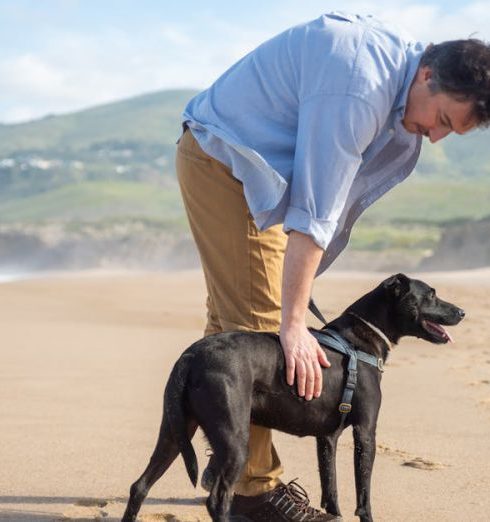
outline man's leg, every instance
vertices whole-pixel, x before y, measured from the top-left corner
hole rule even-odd
[[[177,172],[190,225],[200,253],[208,291],[208,320],[206,334],[222,331],[250,330],[259,331],[278,331],[280,324],[280,295],[283,260],[287,237],[278,225],[261,233],[255,225],[244,197],[242,184],[234,178],[228,168],[204,153],[188,129],[180,140],[177,156]],[[258,495],[274,489],[280,482],[279,477],[282,472],[282,466],[272,445],[271,430],[252,425],[249,446],[249,458],[240,481],[236,484],[235,491],[239,494],[249,496]]]

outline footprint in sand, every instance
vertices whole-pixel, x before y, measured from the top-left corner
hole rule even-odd
[[[486,398],[479,401],[480,404],[487,407],[490,407],[490,397],[488,398]]]
[[[75,504],[76,506],[89,507],[97,507],[101,508],[107,506],[108,502],[107,500],[99,498],[83,498],[78,500]]]
[[[463,371],[467,371],[472,369],[472,367],[468,365],[461,366],[459,365],[457,366],[452,366],[451,365],[450,370]]]
[[[109,514],[109,513],[99,508],[107,507],[108,501],[100,498],[81,498],[75,502],[75,504],[68,509],[58,521],[75,522],[102,522]]]
[[[442,469],[448,467],[448,465],[432,461],[415,456],[405,451],[393,448],[385,444],[377,444],[377,452],[379,453],[388,455],[393,457],[397,457],[403,460],[402,465],[418,469],[427,470],[433,470]]]
[[[108,512],[99,511],[99,512],[84,516],[70,515],[65,514],[61,518],[57,519],[56,518],[57,522],[103,522],[108,515]]]
[[[429,471],[441,469],[448,467],[447,465],[433,461],[427,460],[420,457],[416,457],[416,458],[403,462],[403,466],[413,467],[414,468],[424,470],[429,470]]]
[[[483,380],[478,380],[472,381],[468,383],[471,386],[488,385],[490,384],[490,380],[488,379],[481,379]]]
[[[138,519],[142,522],[203,522],[203,519],[193,516],[177,516],[173,514],[169,513],[164,513],[162,514],[149,514],[141,515]]]
[[[409,453],[405,452],[405,451],[394,448],[391,447],[385,444],[380,443],[378,444],[377,445],[377,452],[383,454],[396,457],[407,459],[412,457]]]

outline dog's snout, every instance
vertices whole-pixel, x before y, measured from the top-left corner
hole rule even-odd
[[[458,315],[460,319],[463,319],[465,316],[465,311],[462,309],[458,309]]]

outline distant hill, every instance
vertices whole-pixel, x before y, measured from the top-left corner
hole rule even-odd
[[[143,154],[150,154],[159,148],[162,153],[168,152],[168,148],[173,146],[180,133],[180,119],[182,111],[189,100],[198,91],[188,90],[165,90],[95,107],[69,114],[47,116],[39,120],[20,124],[0,125],[0,169],[5,168],[1,161],[13,157],[43,156],[48,158],[56,155],[73,158],[90,154],[101,156],[104,151],[112,150],[115,158],[124,147],[139,148]],[[451,136],[436,145],[425,144],[417,169],[423,176],[463,177],[472,178],[490,175],[490,152],[488,132],[475,131],[466,136]]]
[[[0,125],[0,270],[13,271],[117,266],[151,268],[197,266],[198,258],[190,238],[174,171],[175,142],[180,133],[180,114],[195,91],[174,90],[154,93],[69,114],[49,116],[37,121],[14,125]],[[411,269],[436,249],[446,222],[468,219],[480,219],[490,214],[490,148],[487,144],[490,134],[479,131],[464,137],[450,137],[434,147],[426,143],[415,174],[368,210],[353,231],[350,250],[339,266],[354,268]],[[479,248],[488,250],[485,227],[478,225],[483,232],[478,235]],[[447,247],[437,255],[431,266],[440,266],[440,259],[449,259]],[[457,233],[467,234],[469,223]]]
[[[65,206],[79,205],[87,191],[93,189],[93,183],[136,183],[150,185],[155,191],[176,192],[174,166],[175,143],[180,133],[181,114],[186,104],[196,91],[179,90],[158,92],[65,115],[49,116],[36,121],[13,125],[0,125],[0,207],[7,205],[0,219],[11,221],[26,212],[16,210],[16,200],[22,206],[30,206],[25,198],[34,197],[31,213],[35,216],[37,202],[52,199],[46,193],[54,191],[63,191],[63,187],[72,186],[70,190],[64,192],[73,196],[73,200],[65,199]],[[99,218],[99,213],[94,216],[81,207],[75,214],[85,214],[86,219]],[[132,208],[144,206],[144,199],[125,209],[131,215]],[[112,197],[110,206],[102,214],[109,214],[114,208]],[[122,199],[119,207],[124,206],[129,200]],[[135,199],[142,191],[135,189]],[[89,183],[91,188],[87,189],[82,185]],[[122,215],[120,207],[116,215]]]
[[[185,223],[174,171],[175,142],[180,133],[180,119],[183,108],[196,91],[188,90],[170,90],[143,95],[114,103],[107,104],[70,114],[49,116],[39,120],[15,125],[0,125],[0,223],[29,222],[91,222],[109,219],[148,219],[162,222]],[[480,218],[490,213],[490,148],[487,144],[489,133],[478,131],[464,137],[450,137],[436,145],[425,144],[416,174],[367,212],[367,218],[384,224],[394,220],[437,223],[460,218]]]
[[[443,231],[442,236],[432,255],[424,259],[420,265],[420,269],[425,270],[445,270],[468,269],[490,266],[490,217],[479,221],[465,222],[446,226]]]
[[[0,157],[35,151],[46,153],[51,150],[64,151],[96,150],[98,145],[106,143],[138,143],[168,145],[174,144],[180,132],[180,116],[186,104],[197,91],[185,90],[166,90],[95,107],[69,114],[47,116],[35,121],[11,125],[0,125]]]
[[[425,141],[420,160],[417,165],[417,172],[424,177],[438,177],[445,180],[459,178],[469,180],[477,178],[490,179],[490,149],[489,144],[490,130],[477,129],[463,136],[451,135],[436,144],[431,144]]]

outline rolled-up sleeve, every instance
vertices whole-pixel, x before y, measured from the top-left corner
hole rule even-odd
[[[379,123],[374,110],[365,100],[352,95],[321,95],[313,96],[300,105],[297,137],[293,173],[290,190],[290,199],[284,222],[285,233],[294,230],[310,235],[321,248],[326,249],[335,231],[337,223],[346,202],[352,183],[362,161],[362,154],[374,138],[378,131]]]

